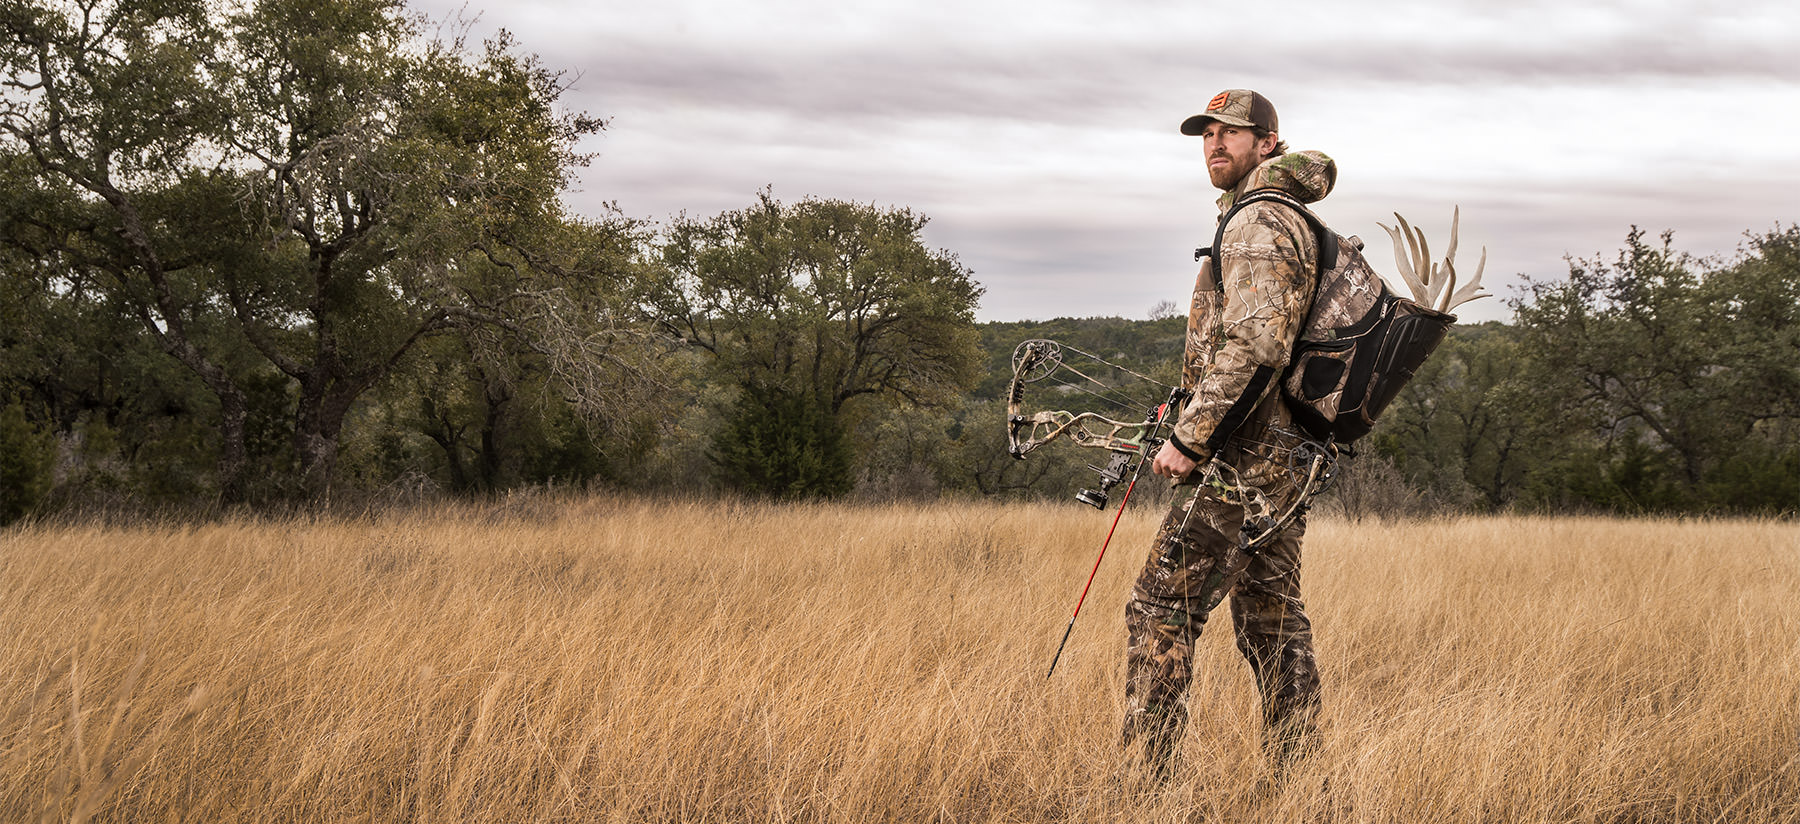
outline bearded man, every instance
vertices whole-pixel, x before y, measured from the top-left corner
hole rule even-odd
[[[1299,588],[1303,520],[1297,520],[1265,547],[1246,553],[1238,542],[1244,511],[1204,488],[1196,496],[1179,492],[1159,531],[1126,609],[1128,635],[1125,737],[1165,777],[1187,724],[1193,646],[1211,610],[1228,596],[1237,645],[1252,670],[1261,699],[1265,750],[1278,766],[1316,743],[1320,688],[1311,629]],[[1303,441],[1276,387],[1314,299],[1319,243],[1309,223],[1290,206],[1260,200],[1241,209],[1224,229],[1221,244],[1197,278],[1190,308],[1182,382],[1193,394],[1152,463],[1152,472],[1181,482],[1205,462],[1217,459],[1234,468],[1243,482],[1265,489],[1291,481],[1278,461]],[[1218,200],[1221,214],[1253,190],[1276,187],[1306,204],[1323,199],[1335,183],[1335,162],[1318,152],[1287,153],[1272,103],[1252,90],[1233,89],[1214,96],[1204,111],[1181,123],[1182,134],[1200,137],[1211,183],[1224,193]]]

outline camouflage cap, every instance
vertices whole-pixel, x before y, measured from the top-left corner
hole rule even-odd
[[[1237,126],[1251,127],[1271,132],[1278,132],[1278,119],[1272,103],[1255,91],[1242,89],[1232,89],[1220,93],[1212,98],[1204,112],[1188,118],[1180,125],[1183,135],[1196,136],[1201,134],[1209,120]]]

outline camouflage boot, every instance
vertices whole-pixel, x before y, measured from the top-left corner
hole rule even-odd
[[[1305,717],[1292,717],[1269,723],[1266,717],[1262,737],[1262,748],[1264,756],[1275,772],[1281,773],[1318,750],[1321,740],[1320,732],[1310,713]]]
[[[1179,746],[1186,729],[1188,717],[1185,706],[1179,705],[1171,706],[1156,706],[1133,711],[1127,714],[1122,731],[1122,744],[1129,753],[1141,757],[1143,765],[1158,782],[1167,782],[1176,771]]]

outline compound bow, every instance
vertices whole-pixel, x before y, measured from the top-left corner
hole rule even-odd
[[[1112,455],[1105,467],[1091,467],[1101,474],[1100,490],[1083,489],[1075,496],[1082,502],[1103,510],[1107,504],[1107,492],[1140,469],[1142,462],[1162,444],[1164,428],[1172,425],[1176,414],[1189,395],[1185,389],[1163,383],[1079,349],[1046,339],[1031,339],[1018,344],[1013,354],[1013,376],[1008,395],[1008,425],[1009,453],[1021,461],[1028,453],[1063,436],[1078,446],[1108,450]],[[1083,393],[1115,407],[1147,409],[1144,420],[1137,422],[1109,418],[1099,413],[1052,410],[1024,414],[1025,386],[1065,372],[1081,380],[1062,380],[1058,386],[1065,391]],[[1064,349],[1108,369],[1169,390],[1167,399],[1160,404],[1145,402],[1128,391],[1085,372],[1065,360]]]
[[[1100,475],[1100,489],[1080,489],[1076,500],[1104,510],[1111,489],[1128,478],[1135,480],[1144,460],[1156,453],[1190,393],[1071,346],[1043,338],[1022,341],[1013,352],[1013,376],[1007,399],[1009,453],[1018,460],[1044,444],[1064,437],[1077,446],[1107,450],[1112,454],[1105,466],[1092,466]],[[1296,437],[1299,446],[1283,447],[1272,444],[1251,444],[1246,447],[1263,453],[1264,460],[1287,471],[1286,481],[1273,494],[1244,481],[1233,465],[1215,458],[1199,466],[1186,481],[1195,485],[1195,495],[1206,493],[1243,508],[1245,515],[1239,541],[1241,549],[1252,552],[1273,540],[1281,530],[1307,511],[1313,498],[1328,488],[1336,472],[1338,452],[1335,445]],[[1148,409],[1143,421],[1118,420],[1094,411],[1024,411],[1025,386],[1058,376],[1063,393],[1082,393],[1114,407]],[[1167,399],[1160,404],[1148,403],[1118,385],[1122,374],[1167,390]],[[1068,352],[1111,371],[1112,383],[1097,377],[1065,359]]]

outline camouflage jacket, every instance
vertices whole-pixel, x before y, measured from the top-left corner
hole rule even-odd
[[[1181,412],[1169,442],[1191,458],[1201,462],[1225,449],[1232,439],[1255,440],[1271,427],[1290,428],[1291,418],[1279,396],[1278,378],[1287,364],[1310,307],[1317,275],[1317,239],[1307,222],[1291,208],[1263,201],[1249,205],[1232,219],[1215,254],[1216,272],[1203,268],[1196,281],[1189,316],[1182,384],[1194,392],[1191,400]],[[1284,154],[1265,161],[1219,199],[1221,214],[1240,196],[1259,188],[1277,187],[1308,204],[1324,199],[1335,183],[1336,163],[1323,154],[1311,151]]]

